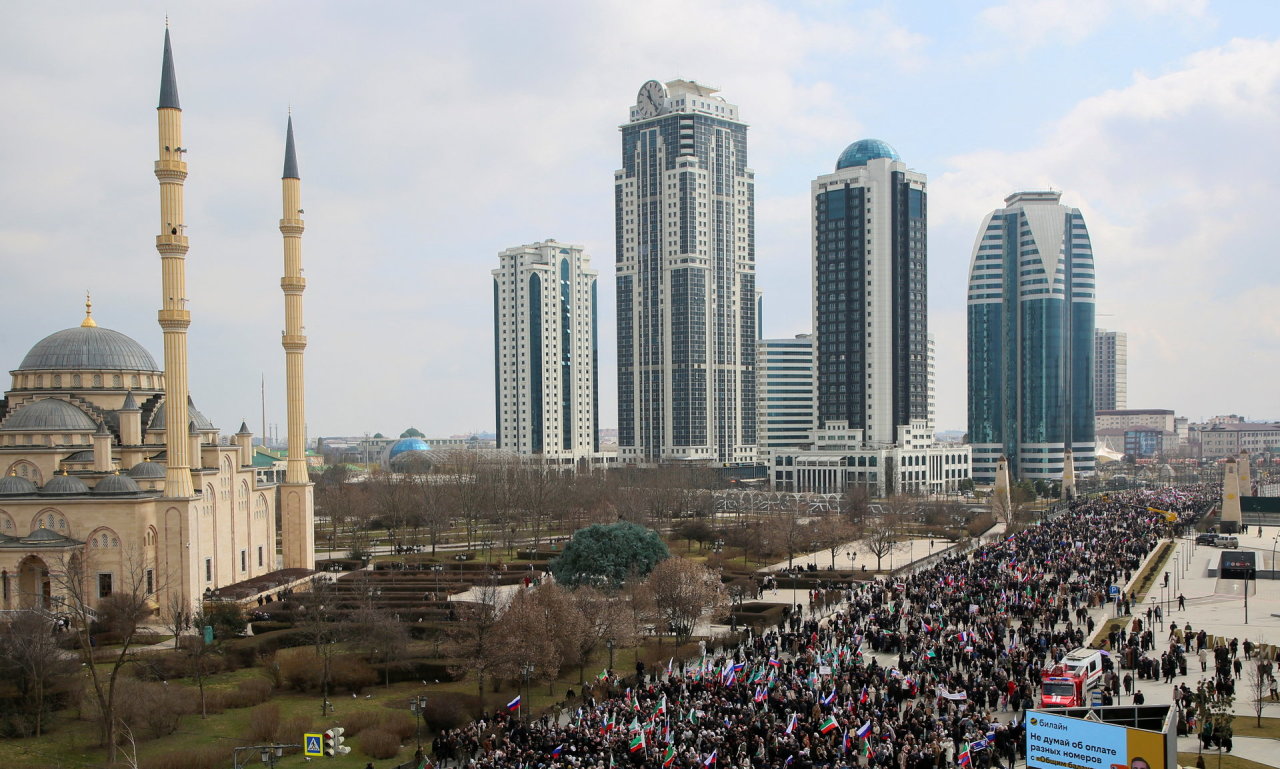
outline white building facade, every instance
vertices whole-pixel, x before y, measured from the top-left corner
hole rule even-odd
[[[719,466],[756,460],[756,387],[757,293],[755,285],[754,174],[747,166],[747,125],[739,120],[738,108],[717,95],[717,90],[684,79],[667,82],[648,81],[641,87],[627,124],[622,126],[622,168],[615,173],[619,443],[620,462],[647,464],[683,460]]]
[[[589,268],[589,258],[581,247],[550,240],[505,250],[499,254],[500,267],[494,270],[495,406],[499,449],[569,464],[598,453],[597,294],[597,272]]]
[[[1123,410],[1127,408],[1127,333],[1096,328],[1095,333],[1094,371],[1094,391],[1095,409],[1100,412],[1106,410]]]
[[[862,488],[872,497],[882,497],[898,494],[942,494],[959,492],[962,481],[971,477],[971,451],[968,445],[939,445],[934,440],[931,426],[923,420],[899,428],[897,439],[892,445],[874,445],[866,442],[864,430],[850,428],[844,421],[833,421],[815,432],[812,449],[801,450],[776,449],[769,463],[770,483],[775,491],[826,493],[841,493],[852,488]]]
[[[758,401],[757,420],[759,461],[767,463],[774,451],[805,447],[812,443],[816,423],[814,389],[814,342],[811,334],[799,334],[793,338],[763,339],[758,342],[757,371],[757,385]]]

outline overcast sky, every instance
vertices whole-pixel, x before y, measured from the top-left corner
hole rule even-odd
[[[1195,420],[1223,412],[1280,419],[1275,396],[1280,364],[1280,262],[1275,235],[1280,161],[1280,4],[1267,0],[1010,0],[911,2],[647,0],[643,2],[163,2],[7,2],[0,11],[0,247],[3,268],[0,361],[11,370],[38,339],[81,322],[84,290],[92,290],[98,323],[129,335],[163,359],[156,313],[160,299],[155,115],[165,12],[170,16],[190,173],[186,189],[192,392],[197,406],[227,433],[243,419],[260,431],[259,378],[266,375],[267,421],[284,427],[279,177],[287,106],[292,104],[303,185],[309,435],[396,433],[413,424],[430,436],[493,429],[491,276],[499,250],[551,237],[584,245],[601,274],[601,426],[616,426],[612,178],[621,161],[618,127],[644,80],[687,78],[717,86],[749,124],[749,164],[756,171],[758,284],[765,293],[765,336],[807,333],[810,323],[809,185],[854,139],[883,138],[929,180],[929,327],[936,337],[939,429],[965,429],[965,284],[973,240],[982,217],[1017,189],[1052,186],[1083,211],[1091,233],[1098,277],[1099,325],[1129,332],[1129,407],[1170,408]]]

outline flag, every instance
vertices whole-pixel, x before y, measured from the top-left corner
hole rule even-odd
[[[673,671],[673,667],[674,657],[670,657],[668,665],[666,669],[666,675],[671,676]]]
[[[823,722],[818,726],[821,733],[825,734],[835,729],[838,725],[834,716],[829,714]]]
[[[784,762],[784,766],[790,766],[794,761],[794,754],[788,756]]]
[[[774,658],[770,658],[768,662],[769,666],[778,667],[781,665],[780,661]]]
[[[665,769],[669,767],[674,763],[676,754],[674,747],[669,745],[666,749],[663,756],[661,766]]]
[[[655,715],[661,714],[665,714],[667,711],[666,695],[663,695],[656,707],[655,711]]]
[[[869,758],[871,754],[870,741],[866,739],[862,740],[862,751],[861,755],[865,758]]]
[[[929,633],[933,632],[933,627],[926,622],[922,619],[921,622],[921,628],[922,632]]]
[[[860,727],[855,732],[856,737],[863,739],[866,739],[870,733],[872,728],[870,721],[867,721]]]
[[[971,756],[968,743],[965,743],[965,747],[963,749],[957,756],[957,763],[961,766],[969,766],[971,761]]]
[[[852,740],[846,728],[842,735],[841,748],[842,755],[848,752],[852,744]]]
[[[827,696],[823,698],[822,703],[824,705],[833,705],[836,699],[837,695],[837,691],[833,688],[832,692]]]
[[[521,696],[517,695],[514,699],[507,703],[507,707],[509,711],[514,711],[520,708],[521,702]]]
[[[563,751],[564,745],[563,743],[556,747],[552,750],[550,755],[553,757],[559,757]]]
[[[718,749],[715,749],[703,762],[703,766],[709,767],[716,763],[717,759]]]
[[[926,656],[931,659],[936,658],[936,653],[933,648],[929,648],[926,652]]]
[[[597,675],[596,680],[605,680],[608,676],[607,669],[602,669],[602,671]]]
[[[432,766],[427,757],[424,755],[420,762],[414,769],[432,769]]]
[[[785,734],[792,734],[797,724],[797,716],[793,713],[791,716],[787,726],[785,730]]]
[[[869,698],[867,687],[864,685],[861,690],[859,697],[859,704],[865,704],[868,702]]]
[[[631,740],[629,744],[629,750],[633,753],[643,749],[645,746],[645,741],[643,732],[637,732],[635,736]]]
[[[971,753],[986,749],[989,745],[988,741],[984,738],[979,738],[971,743],[969,747]]]
[[[754,694],[753,699],[754,703],[759,703],[763,701],[767,698],[766,690],[762,687],[757,687]]]

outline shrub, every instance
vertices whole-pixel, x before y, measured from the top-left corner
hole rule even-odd
[[[273,738],[274,742],[293,744],[304,733],[315,731],[312,727],[312,721],[308,716],[296,715],[280,724]]]
[[[346,730],[346,737],[353,737],[370,728],[380,726],[383,720],[384,714],[374,710],[357,710],[343,716],[342,725]]]
[[[389,759],[395,757],[400,751],[400,738],[388,731],[378,728],[374,728],[364,732],[359,739],[359,746],[362,752],[367,756],[374,759]]]
[[[239,708],[252,707],[268,701],[272,697],[274,689],[270,682],[264,678],[255,678],[242,681],[237,685],[235,690],[223,692],[225,706],[229,708]]]
[[[116,715],[132,729],[136,737],[156,738],[166,736],[176,731],[183,715],[199,712],[199,693],[187,687],[142,682],[129,679],[120,679],[117,684],[119,688],[116,693]]]
[[[254,743],[264,743],[273,740],[279,730],[280,718],[280,707],[273,702],[255,707],[250,715],[248,727],[244,737],[246,741]]]
[[[403,711],[392,711],[384,715],[380,728],[393,734],[401,741],[406,740],[415,734],[417,726],[416,719],[408,713]]]
[[[331,680],[334,688],[341,688],[356,694],[360,694],[365,687],[375,685],[378,681],[377,673],[362,659],[353,655],[345,655],[333,659],[331,666]]]
[[[223,769],[228,759],[228,749],[220,746],[206,746],[175,751],[144,759],[140,763],[141,769]]]
[[[475,695],[452,695],[428,698],[425,716],[425,721],[429,728],[438,732],[442,730],[461,727],[480,715],[479,698]]]

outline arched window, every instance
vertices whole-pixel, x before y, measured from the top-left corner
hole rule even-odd
[[[80,374],[72,374],[72,387],[82,387],[82,378]]]
[[[139,376],[135,374],[136,375],[131,375],[131,387],[136,388],[140,387],[140,383]]]
[[[57,388],[62,386],[62,376],[56,373],[53,377],[53,387]]]
[[[120,388],[122,385],[122,379],[121,375],[112,375],[112,386],[115,388]]]
[[[36,375],[36,388],[44,388],[44,375]]]
[[[92,386],[96,388],[101,387],[103,382],[101,374],[94,374],[92,378]]]

